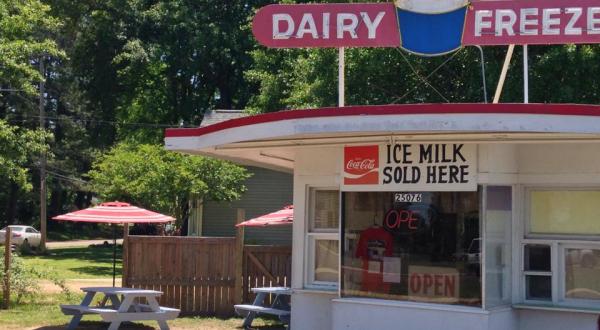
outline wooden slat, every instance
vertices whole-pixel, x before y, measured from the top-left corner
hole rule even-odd
[[[239,249],[239,239],[231,238],[179,237],[128,236],[123,258],[127,264],[125,268],[124,281],[131,287],[151,289],[165,292],[160,299],[161,305],[182,309],[182,314],[193,315],[215,315],[227,317],[233,315],[233,305],[242,298],[244,303],[255,297],[250,291],[251,287],[289,284],[291,265],[291,248],[274,246],[244,246],[245,253]],[[236,266],[238,255],[242,259],[241,263],[242,267]],[[238,284],[236,289],[236,279]]]

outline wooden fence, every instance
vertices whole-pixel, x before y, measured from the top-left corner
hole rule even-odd
[[[123,286],[157,290],[165,292],[160,299],[160,305],[178,308],[186,315],[213,315],[226,317],[233,314],[233,305],[241,301],[250,302],[254,297],[249,290],[254,287],[289,285],[291,270],[291,247],[255,246],[244,246],[243,260],[238,252],[241,249],[237,238],[127,236],[125,240],[123,263]]]
[[[287,246],[269,246],[247,245],[244,248],[243,277],[243,301],[249,303],[254,300],[255,295],[250,288],[259,287],[282,286],[290,286],[291,274],[291,247]]]

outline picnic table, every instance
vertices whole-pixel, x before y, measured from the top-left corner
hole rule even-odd
[[[110,323],[109,330],[117,330],[122,322],[131,321],[152,320],[156,320],[161,330],[165,330],[169,329],[166,321],[176,318],[179,314],[181,310],[159,306],[157,298],[164,293],[159,291],[116,287],[88,287],[80,289],[86,293],[82,301],[79,305],[61,305],[61,309],[64,314],[73,316],[69,324],[67,329],[72,330],[77,327],[83,315],[90,314],[99,314],[103,320]],[[89,306],[97,293],[104,294],[103,298],[98,306]],[[110,300],[110,305],[106,305]],[[145,299],[146,303],[142,303]]]
[[[292,293],[291,288],[285,287],[264,287],[262,288],[252,288],[251,290],[257,294],[253,304],[246,304],[234,305],[235,310],[240,316],[245,316],[243,324],[244,328],[250,327],[255,317],[260,314],[269,314],[278,316],[281,321],[289,327],[291,311],[290,313],[289,297]],[[265,300],[268,295],[274,295],[271,305],[265,306]]]

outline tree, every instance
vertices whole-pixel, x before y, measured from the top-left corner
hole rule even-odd
[[[188,218],[188,202],[191,197],[206,198],[219,201],[229,201],[238,199],[245,190],[243,183],[249,176],[245,169],[226,162],[204,157],[179,154],[165,150],[163,146],[157,145],[135,145],[122,143],[113,148],[94,162],[93,168],[89,173],[93,190],[98,193],[103,200],[117,200],[126,201],[174,216],[180,224]]]
[[[73,78],[78,80],[88,102],[87,107],[94,110],[95,118],[104,121],[116,121],[123,124],[97,131],[100,140],[110,144],[117,140],[135,140],[141,143],[158,143],[162,138],[162,131],[165,125],[198,125],[207,109],[243,109],[256,87],[245,80],[243,72],[251,65],[251,58],[248,53],[255,45],[247,22],[256,8],[271,2],[267,0],[233,1],[200,0],[196,1],[172,0],[144,1],[88,1],[52,0],[54,11],[66,20],[66,34],[72,38],[68,51]],[[152,124],[157,125],[136,125],[136,123]]]
[[[65,54],[58,49],[55,41],[48,36],[52,31],[56,31],[60,25],[60,21],[54,17],[49,15],[50,7],[37,0],[0,0],[0,69],[0,84],[9,89],[24,92],[32,96],[37,93],[37,84],[42,78],[37,68],[31,65],[32,60],[36,60],[43,56],[61,57]]]
[[[7,201],[5,208],[0,209],[2,217],[8,225],[13,223],[17,213],[17,198],[31,191],[32,187],[30,173],[30,168],[36,168],[35,163],[41,152],[45,152],[49,149],[46,141],[49,141],[51,136],[47,132],[28,130],[7,124],[4,120],[0,120],[0,180],[3,188],[0,194],[0,198]]]
[[[39,130],[35,131],[24,129],[19,129],[18,127],[9,125],[4,121],[0,119],[0,180],[6,180],[17,185],[21,189],[25,191],[31,190],[32,186],[29,175],[29,167],[33,166],[32,160],[37,158],[42,152],[46,152],[48,147],[46,141],[50,138],[49,134]]]

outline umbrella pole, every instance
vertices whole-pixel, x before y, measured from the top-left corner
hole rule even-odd
[[[112,224],[113,234],[113,287],[115,287],[116,268],[116,228],[114,224]]]

